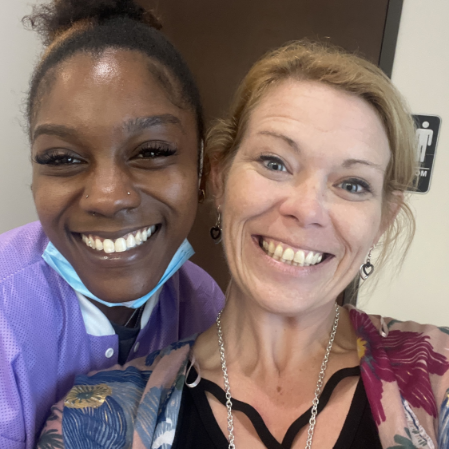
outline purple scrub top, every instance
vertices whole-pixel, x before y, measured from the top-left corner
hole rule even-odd
[[[41,257],[48,241],[38,221],[0,235],[0,449],[31,449],[50,411],[51,406],[60,400],[70,389],[75,375],[95,370],[103,370],[118,363],[118,335],[104,336],[87,335],[78,300],[73,290]],[[205,330],[212,325],[219,311],[225,305],[222,291],[208,274],[191,262],[186,262],[180,270],[165,284],[147,325],[141,330],[127,360],[145,355],[176,341]]]

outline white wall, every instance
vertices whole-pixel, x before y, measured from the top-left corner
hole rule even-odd
[[[0,73],[0,233],[36,219],[36,215],[30,190],[31,176],[31,165],[29,159],[29,148],[25,131],[25,121],[23,117],[22,106],[25,100],[29,77],[41,47],[35,33],[24,30],[20,19],[32,10],[25,0],[3,0],[0,18],[0,28],[1,32],[0,47],[1,68]]]
[[[405,96],[414,114],[437,115],[442,118],[442,122],[430,190],[427,194],[414,194],[411,203],[416,213],[417,223],[417,231],[414,242],[400,275],[393,279],[384,274],[372,296],[362,294],[358,305],[368,312],[391,316],[402,320],[409,319],[424,323],[430,323],[449,326],[449,33],[449,0],[405,0],[401,22],[392,79],[395,84]]]

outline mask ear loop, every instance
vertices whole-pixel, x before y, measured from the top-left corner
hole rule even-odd
[[[190,388],[194,388],[198,385],[201,380],[200,368],[196,362],[194,355],[192,354],[190,362],[192,362],[191,363],[186,373],[185,378],[185,385]],[[192,367],[194,367],[197,372],[197,377],[194,382],[190,383],[187,382]]]
[[[202,140],[201,139],[200,150],[198,169],[198,201],[199,203],[203,203],[205,199],[205,191],[202,187],[203,164],[204,154],[204,141]]]
[[[199,165],[199,169],[198,174],[199,178],[198,183],[198,189],[201,190],[201,185],[203,173],[203,169],[204,149],[204,142],[205,141],[201,140],[200,148]]]

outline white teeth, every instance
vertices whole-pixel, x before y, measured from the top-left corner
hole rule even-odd
[[[295,255],[293,250],[291,248],[287,248],[284,252],[282,256],[282,261],[286,261],[290,262],[293,260],[294,256]]]
[[[136,242],[135,237],[131,234],[127,237],[126,244],[128,248],[132,248],[136,246]]]
[[[109,239],[105,239],[103,242],[104,252],[107,253],[114,253],[115,251],[115,246],[113,241]]]
[[[314,254],[313,252],[309,252],[306,257],[305,260],[305,265],[307,266],[311,265],[314,259]]]
[[[310,266],[315,265],[321,262],[323,257],[323,253],[316,252],[310,251],[306,253],[304,250],[299,250],[295,252],[292,248],[287,248],[284,250],[281,244],[274,245],[276,244],[272,241],[268,241],[262,240],[262,247],[268,255],[276,260],[279,260],[289,265],[300,266]]]
[[[303,266],[305,258],[305,254],[303,250],[299,250],[295,253],[294,262],[301,266]]]
[[[127,250],[127,244],[124,238],[119,238],[115,240],[115,251],[118,252],[123,252]]]
[[[101,238],[90,235],[81,234],[82,241],[88,246],[99,251],[103,251],[107,253],[123,252],[142,244],[147,241],[156,230],[156,226],[154,224],[153,226],[139,230],[136,232],[119,238],[114,241],[110,239],[101,240]]]
[[[273,259],[274,257],[277,261],[278,260],[282,257],[283,253],[283,249],[281,245],[279,244],[278,244],[274,252],[274,254]]]
[[[96,250],[100,251],[103,250],[103,243],[100,239],[96,239],[95,242],[95,246]]]

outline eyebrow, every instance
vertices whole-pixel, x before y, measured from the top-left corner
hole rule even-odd
[[[32,141],[34,141],[41,135],[53,135],[58,136],[63,138],[70,137],[74,138],[77,134],[75,130],[72,128],[62,125],[45,124],[43,125],[39,125],[34,131],[32,135]]]
[[[134,118],[127,121],[123,124],[123,129],[130,133],[141,131],[155,126],[161,125],[170,124],[178,126],[182,129],[182,125],[179,118],[171,114],[162,114],[160,115]]]
[[[361,159],[348,159],[346,160],[345,160],[343,164],[342,164],[344,168],[349,168],[355,165],[359,164],[371,167],[380,171],[384,174],[385,170],[382,166],[383,165],[373,163],[373,162]]]
[[[182,130],[182,125],[180,119],[171,114],[162,114],[153,116],[133,118],[128,120],[123,123],[122,128],[130,134],[160,125],[169,124],[173,124],[180,127]],[[78,135],[77,131],[73,128],[64,125],[46,124],[37,126],[32,135],[32,141],[34,141],[41,135],[52,135],[64,138],[76,138]]]
[[[282,134],[266,130],[262,130],[257,134],[265,135],[277,138],[282,140],[286,142],[294,151],[299,153],[301,151],[300,150],[296,142],[290,138]]]

